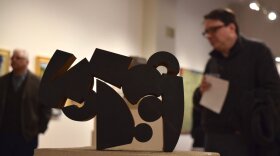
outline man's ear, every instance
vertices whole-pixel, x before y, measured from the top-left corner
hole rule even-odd
[[[230,23],[228,26],[229,28],[235,32],[236,30],[237,29],[235,24],[234,23]]]

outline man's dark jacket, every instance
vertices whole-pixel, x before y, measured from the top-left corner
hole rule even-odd
[[[21,131],[23,135],[27,140],[31,139],[35,137],[40,133],[42,133],[46,131],[48,122],[49,122],[50,117],[51,113],[51,109],[47,107],[46,106],[43,102],[39,100],[39,96],[38,95],[39,91],[40,79],[36,76],[30,72],[28,71],[24,85],[21,101],[20,105],[21,105],[20,110],[21,114],[20,118],[21,126]],[[3,115],[5,110],[7,94],[10,80],[11,82],[12,73],[8,73],[0,78],[0,127],[3,122]]]
[[[199,105],[200,97],[202,96],[198,88],[194,94],[194,102],[197,109],[201,110],[202,116],[202,125],[206,133],[225,133],[248,132],[244,136],[248,135],[251,136],[250,132],[245,129],[252,125],[252,115],[259,113],[253,113],[256,109],[261,101],[265,101],[265,99],[260,99],[258,95],[257,95],[260,91],[264,93],[269,93],[276,102],[273,102],[273,107],[279,108],[279,104],[277,98],[280,98],[280,94],[278,94],[280,90],[280,80],[271,51],[266,45],[260,42],[249,40],[241,36],[240,36],[231,50],[230,49],[229,57],[225,58],[220,52],[214,50],[210,53],[211,57],[206,65],[205,74],[213,75],[229,81],[229,89],[221,113],[217,114]],[[249,128],[253,131],[252,127]]]

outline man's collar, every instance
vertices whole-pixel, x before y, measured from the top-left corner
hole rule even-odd
[[[229,52],[229,56],[227,58],[231,58],[235,56],[236,54],[240,53],[240,49],[242,44],[242,36],[239,35],[237,39],[236,40],[235,44],[233,46],[230,50]],[[214,50],[210,52],[210,56],[215,57],[221,58],[225,58],[222,54],[223,53],[216,50]]]
[[[22,73],[24,74],[18,75],[14,74],[14,72],[12,72],[12,77],[21,77],[25,78],[27,75],[29,71],[27,70],[26,70]]]

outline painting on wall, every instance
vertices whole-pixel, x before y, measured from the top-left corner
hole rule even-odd
[[[45,57],[37,56],[35,62],[35,72],[37,76],[42,77],[45,70],[49,61],[50,61],[50,58]]]
[[[51,58],[45,57],[37,56],[35,62],[35,73],[37,76],[42,77],[46,68],[48,63],[49,63],[50,59]],[[54,120],[58,120],[62,114],[62,111],[60,109],[52,108],[52,114],[51,119]]]
[[[193,94],[195,90],[199,85],[201,81],[202,75],[202,73],[201,72],[185,69],[181,68],[183,69],[180,69],[180,76],[184,77],[183,78],[184,90],[184,117],[182,131],[180,132],[185,133],[190,133],[191,128],[192,124],[192,114],[193,104],[192,100]]]
[[[0,76],[1,76],[9,72],[10,62],[10,52],[9,50],[1,49],[0,50]]]

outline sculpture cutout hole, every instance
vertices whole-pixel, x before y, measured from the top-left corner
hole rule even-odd
[[[144,121],[151,122],[155,121],[161,117],[162,113],[162,104],[161,100],[154,96],[147,96],[143,98],[142,98],[139,104],[138,111],[140,116]]]
[[[140,142],[146,142],[150,140],[153,134],[152,128],[147,124],[143,123],[139,124],[135,127],[135,135],[134,135],[137,141],[138,140]]]
[[[158,66],[156,69],[162,74],[166,74],[168,71],[168,69],[164,66]]]

